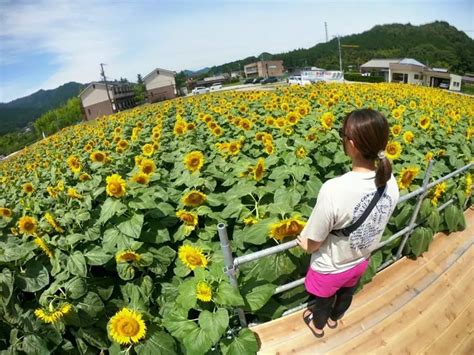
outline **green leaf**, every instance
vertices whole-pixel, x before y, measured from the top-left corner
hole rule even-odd
[[[66,294],[72,299],[77,299],[81,297],[86,294],[87,290],[87,284],[85,280],[83,278],[79,277],[73,277],[65,286]]]
[[[432,239],[433,233],[430,229],[422,227],[417,227],[411,235],[408,240],[408,245],[410,249],[412,254],[417,257],[423,253],[428,250],[430,244]]]
[[[108,197],[110,198],[107,198],[102,206],[101,212],[99,220],[99,223],[103,224],[109,220],[111,218],[116,215],[120,215],[124,213],[127,209],[127,207],[119,200],[114,198]]]
[[[246,278],[254,278],[258,280],[265,280],[271,283],[283,275],[290,275],[296,268],[296,266],[290,258],[284,253],[281,253],[268,256],[257,261],[252,263],[249,263],[247,267],[251,269],[247,273]]]
[[[49,354],[50,350],[48,349],[46,341],[40,336],[35,334],[28,334],[23,338],[22,345],[22,349],[25,353],[30,354],[38,355]]]
[[[134,345],[134,349],[137,353],[137,355],[173,355],[177,353],[176,348],[176,343],[174,339],[168,334],[162,331],[157,330],[157,328],[152,326],[147,332],[146,339],[135,346]]]
[[[247,355],[256,354],[259,348],[258,342],[256,336],[249,328],[245,328],[240,331],[238,336],[231,340],[227,340],[227,339],[220,343],[223,355],[240,355],[245,354]]]
[[[207,331],[199,327],[191,330],[187,337],[183,338],[183,343],[187,351],[191,354],[204,354],[212,347],[213,343],[211,339],[207,336]]]
[[[212,313],[206,310],[201,311],[198,322],[200,326],[207,334],[213,344],[217,343],[223,335],[229,324],[229,316],[227,310],[223,308],[219,308],[216,312]]]
[[[407,224],[411,216],[413,211],[413,207],[411,205],[405,204],[405,205],[402,209],[393,219],[394,223],[397,228],[401,228]]]
[[[84,254],[88,264],[98,266],[103,265],[109,261],[111,259],[112,259],[113,255],[109,254],[101,248],[97,246]]]
[[[87,268],[86,261],[83,254],[81,252],[77,251],[70,255],[67,262],[67,268],[70,273],[77,276],[86,277],[87,275]]]
[[[242,306],[245,304],[243,299],[238,290],[232,286],[226,281],[221,281],[214,296],[214,299],[217,304],[231,306]]]
[[[227,205],[221,213],[221,218],[225,219],[234,218],[238,218],[244,206],[238,201],[233,201]]]
[[[140,237],[141,230],[143,225],[144,219],[143,215],[138,214],[134,214],[131,218],[121,223],[117,226],[120,232],[127,236],[137,239]]]
[[[439,231],[439,227],[441,223],[441,217],[439,212],[437,209],[433,209],[432,213],[429,216],[427,220],[427,224],[429,228],[435,232],[435,233]]]
[[[104,310],[104,305],[101,299],[97,294],[93,292],[89,292],[83,299],[82,301],[77,304],[77,308],[82,310],[87,313],[90,317],[95,318]]]
[[[421,206],[419,214],[422,220],[423,220],[429,217],[432,212],[434,208],[433,208],[430,200],[428,199],[424,199]]]
[[[126,262],[119,262],[121,263],[117,263],[116,267],[117,271],[118,274],[121,279],[126,281],[131,280],[135,277],[135,269],[133,265]]]
[[[13,293],[14,282],[14,278],[12,273],[9,269],[5,268],[2,271],[1,275],[0,273],[0,305],[4,307],[7,306],[10,300]]]
[[[129,245],[129,238],[120,232],[116,227],[108,228],[104,233],[103,240],[103,246],[104,250],[110,253],[114,254],[118,249],[122,250],[123,249],[127,249]]]
[[[242,289],[243,296],[246,303],[246,307],[253,312],[257,311],[265,305],[273,295],[275,290],[277,286],[272,284],[266,284],[255,287],[254,288],[250,282],[246,287]],[[250,290],[247,292],[245,292],[245,289]]]
[[[179,295],[176,299],[176,303],[180,305],[183,309],[188,310],[195,307],[197,302],[196,293],[196,282],[194,279],[190,279],[183,282],[178,288]]]
[[[448,227],[449,233],[454,232],[459,230],[459,228],[458,227],[462,224],[461,217],[462,214],[458,207],[454,206],[455,205],[451,205],[446,208],[444,213],[445,221]]]
[[[167,314],[163,318],[163,324],[166,329],[176,338],[182,341],[186,338],[189,338],[190,333],[195,330],[198,329],[198,325],[193,321],[188,319],[177,311],[174,311]]]
[[[236,230],[233,237],[236,241],[242,243],[242,242],[256,245],[260,245],[265,243],[268,239],[269,228],[269,224],[274,222],[272,220],[265,219],[267,220],[261,220],[253,225],[244,227],[242,230]]]
[[[99,349],[107,349],[108,345],[107,333],[102,329],[94,328],[80,328],[78,334],[86,341],[91,345]]]
[[[16,276],[16,282],[18,286],[22,291],[29,292],[36,292],[47,286],[49,283],[49,274],[45,266],[41,263],[35,260],[30,260],[24,267],[24,272],[18,273]]]

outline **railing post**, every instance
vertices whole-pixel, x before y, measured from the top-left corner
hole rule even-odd
[[[237,281],[236,270],[234,266],[234,262],[225,224],[220,222],[217,227],[221,248],[223,253],[225,266],[224,269],[224,273],[228,276],[230,283],[234,288],[238,290],[238,283]],[[243,309],[238,308],[236,309],[239,319],[240,323],[242,327],[247,327],[247,323]]]
[[[395,259],[396,260],[400,259],[403,249],[411,234],[415,225],[417,216],[421,207],[423,200],[427,193],[427,188],[433,165],[434,161],[430,159],[424,178],[422,187],[423,191],[417,198],[417,203],[414,211],[411,217],[409,224],[409,228],[404,237],[398,249]]]

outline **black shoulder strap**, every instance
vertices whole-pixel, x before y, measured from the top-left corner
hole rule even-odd
[[[362,225],[384,193],[386,186],[387,185],[382,185],[384,186],[379,187],[375,193],[369,205],[364,212],[358,219],[356,222],[349,226],[342,229],[336,230],[331,231],[334,232],[339,232],[343,234],[343,235],[347,237],[354,231]]]

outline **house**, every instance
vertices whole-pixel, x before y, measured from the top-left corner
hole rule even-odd
[[[246,78],[258,77],[262,77],[279,76],[283,75],[284,69],[282,60],[275,60],[271,61],[261,61],[245,65],[244,67],[244,71]]]
[[[115,82],[92,82],[79,94],[85,114],[87,120],[91,120],[106,115],[112,114],[116,112],[131,108],[135,106],[135,102],[133,89],[131,85],[127,83]]]
[[[411,58],[406,58],[402,59],[373,59],[361,65],[360,70],[362,74],[367,73],[384,77],[387,82],[396,82],[445,88],[454,91],[460,91],[461,87],[462,77],[458,75],[450,73],[447,69],[441,68],[431,68],[420,62]]]
[[[159,68],[156,68],[143,78],[147,94],[147,99],[149,103],[152,103],[169,99],[175,98],[177,94],[175,78],[176,72],[168,70]]]
[[[372,75],[377,76],[384,77],[385,81],[389,82],[389,65],[392,63],[397,63],[402,59],[372,59],[365,63],[360,66],[360,71],[362,74],[369,73]]]

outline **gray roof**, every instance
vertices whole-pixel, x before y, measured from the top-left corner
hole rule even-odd
[[[397,59],[391,58],[393,59],[372,59],[365,63],[361,65],[361,68],[389,68],[389,64],[394,63],[399,63],[401,59]]]
[[[405,58],[398,63],[398,64],[413,65],[417,66],[426,67],[425,65],[418,61],[412,58]]]

